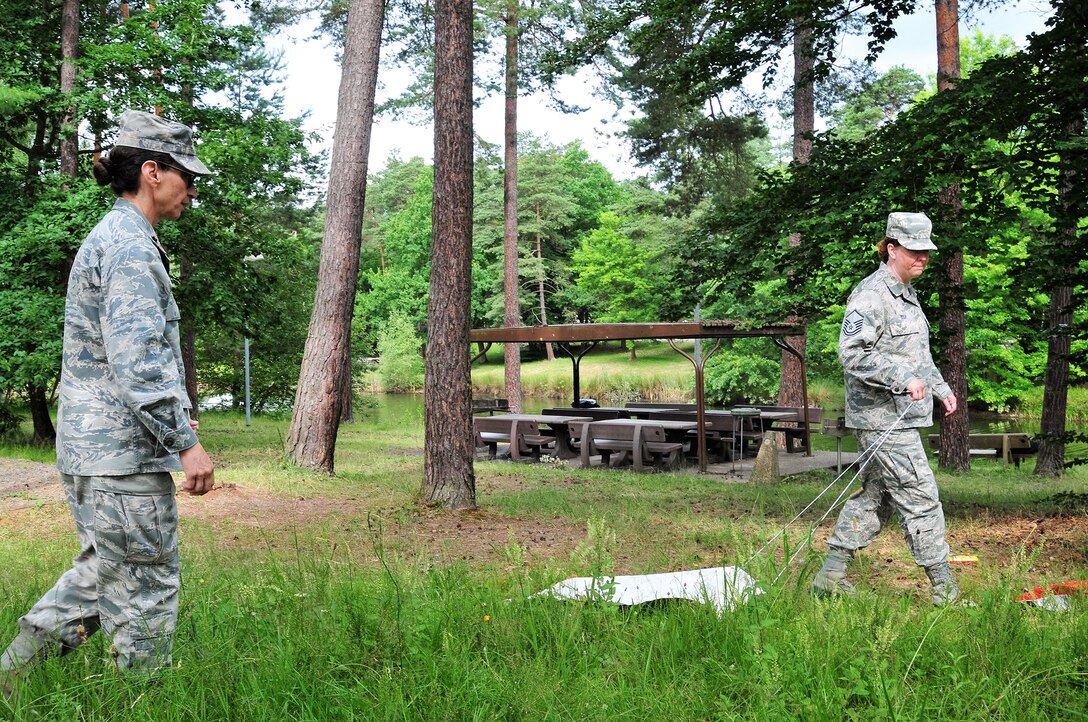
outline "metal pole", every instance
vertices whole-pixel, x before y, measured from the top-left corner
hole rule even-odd
[[[245,420],[246,426],[251,426],[250,403],[250,347],[249,338],[245,336],[244,345],[244,373],[245,395]]]

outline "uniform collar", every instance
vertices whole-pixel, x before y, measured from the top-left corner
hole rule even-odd
[[[888,269],[886,263],[881,262],[879,270],[883,275],[883,280],[892,294],[905,300],[912,303],[916,303],[916,296],[913,286],[909,284],[905,284]]]
[[[168,256],[157,235],[154,228],[137,206],[129,200],[118,197],[112,209],[123,213],[134,221],[137,225],[152,241],[159,253],[165,269],[169,273],[170,264]]]

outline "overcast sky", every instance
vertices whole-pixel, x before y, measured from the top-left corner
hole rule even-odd
[[[587,89],[592,82],[587,78],[565,80],[560,87],[561,98],[592,109],[580,115],[565,115],[548,107],[545,97],[522,97],[519,101],[519,130],[531,132],[557,145],[580,139],[592,157],[606,165],[619,179],[641,174],[630,160],[624,141],[614,134],[623,127],[614,119],[615,108],[590,96]],[[309,111],[308,129],[320,132],[331,148],[340,72],[332,51],[322,40],[298,41],[282,39],[269,44],[284,49],[285,81],[285,109],[290,118]],[[926,77],[936,72],[935,20],[932,6],[897,23],[898,34],[875,64],[881,72],[895,65],[906,65]],[[380,170],[394,151],[404,160],[418,155],[430,161],[433,154],[433,129],[393,118],[381,118],[375,125],[371,141],[370,172]],[[1004,9],[961,21],[960,33],[963,38],[979,26],[986,34],[1011,36],[1021,48],[1028,33],[1041,31],[1050,12],[1049,3],[1034,0],[1011,2]],[[475,131],[487,141],[498,144],[502,141],[503,105],[501,97],[490,97],[474,112]],[[397,94],[407,78],[383,73],[379,99]],[[865,38],[845,38],[841,56],[845,58],[864,56]],[[292,35],[297,38],[313,34],[308,29],[296,28]]]

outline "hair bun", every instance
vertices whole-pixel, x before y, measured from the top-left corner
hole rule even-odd
[[[113,179],[113,173],[112,164],[108,156],[101,156],[94,164],[92,168],[92,172],[96,182],[100,185],[109,185]]]

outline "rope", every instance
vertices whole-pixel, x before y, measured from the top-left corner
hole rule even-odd
[[[813,529],[821,524],[842,501],[847,492],[862,473],[879,449],[914,405],[916,401],[911,401],[892,425],[854,460],[808,504],[747,559],[745,566],[762,553],[775,541],[786,534],[789,527],[808,511],[847,474],[853,465],[858,464],[857,471],[843,487],[837,497],[814,525]],[[796,552],[792,555],[772,582],[774,584],[812,540],[811,530]]]

